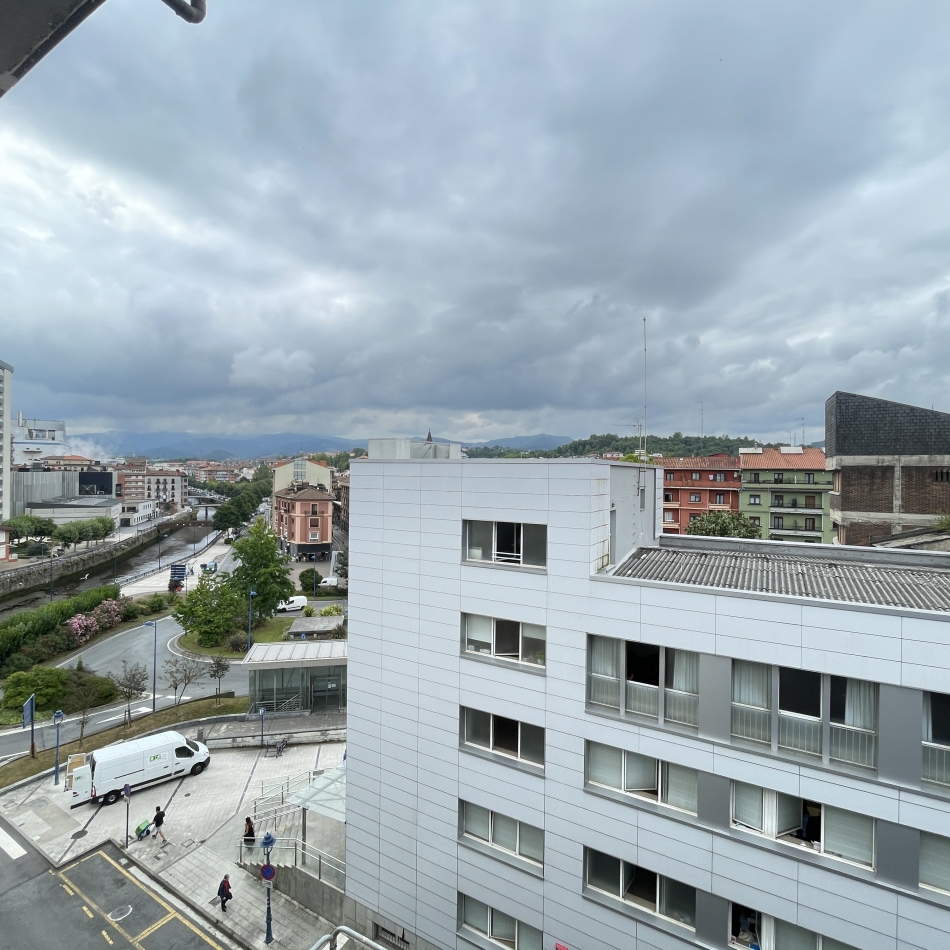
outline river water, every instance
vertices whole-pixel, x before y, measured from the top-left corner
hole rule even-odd
[[[91,569],[87,580],[54,581],[53,600],[60,600],[86,590],[145,571],[154,568],[170,566],[173,561],[191,556],[193,551],[201,546],[203,539],[213,532],[209,523],[183,527],[173,533],[163,530],[160,549],[157,540],[117,566],[110,559]],[[50,602],[49,587],[22,595],[16,595],[0,603],[0,619],[22,609],[37,607]]]

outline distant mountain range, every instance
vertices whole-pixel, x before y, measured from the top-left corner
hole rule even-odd
[[[249,437],[240,437],[174,432],[138,432],[114,430],[109,432],[85,433],[74,437],[85,445],[85,455],[96,450],[103,456],[121,456],[144,455],[154,459],[196,458],[221,461],[231,458],[244,459],[318,452],[334,453],[367,446],[367,440],[342,438],[337,436],[300,433],[282,433]],[[499,446],[524,451],[552,449],[570,441],[569,437],[539,434],[478,442],[463,442],[464,446],[479,447]],[[438,442],[457,441],[437,438]]]

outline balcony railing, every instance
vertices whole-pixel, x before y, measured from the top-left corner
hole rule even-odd
[[[733,736],[767,743],[771,741],[771,710],[734,703],[732,704],[731,731]]]
[[[647,716],[654,718],[658,717],[658,687],[629,680],[626,683],[626,712]]]
[[[589,677],[589,704],[604,706],[620,711],[620,680],[614,677],[610,677],[599,674],[591,673]]]
[[[950,786],[950,747],[923,742],[923,778],[929,781]]]
[[[666,689],[664,693],[664,719],[691,726],[698,726],[698,695],[678,690]]]
[[[815,755],[821,754],[821,724],[820,720],[779,713],[779,728],[778,745],[783,748]]]
[[[830,729],[830,745],[829,756],[831,760],[837,761],[869,768],[874,768],[876,761],[876,732],[838,724],[832,723]]]

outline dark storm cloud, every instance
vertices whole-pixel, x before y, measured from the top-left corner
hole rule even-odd
[[[575,433],[615,428],[642,415],[642,318],[648,316],[651,431],[697,430],[702,400],[707,430],[781,435],[806,416],[809,439],[821,437],[822,401],[838,387],[944,408],[950,327],[948,136],[950,76],[944,45],[950,14],[943,5],[827,5],[568,3],[214,3],[204,24],[190,29],[159,3],[112,0],[0,102],[0,297],[4,302],[3,358],[17,365],[15,408],[69,418],[73,426],[251,431],[294,427],[357,434],[433,430],[469,438],[541,430]]]

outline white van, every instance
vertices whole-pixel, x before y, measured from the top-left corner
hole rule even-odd
[[[307,596],[297,595],[279,603],[277,609],[278,612],[284,612],[300,610],[307,606],[308,601]]]
[[[122,796],[124,786],[128,784],[133,790],[189,774],[198,776],[210,763],[210,752],[204,744],[188,739],[173,730],[159,734],[115,743],[92,752],[70,755],[67,761],[65,788],[72,793],[71,808],[90,802],[113,804]]]
[[[324,588],[330,587],[334,587],[338,586],[339,579],[335,576],[331,576],[323,579],[318,586]]]

